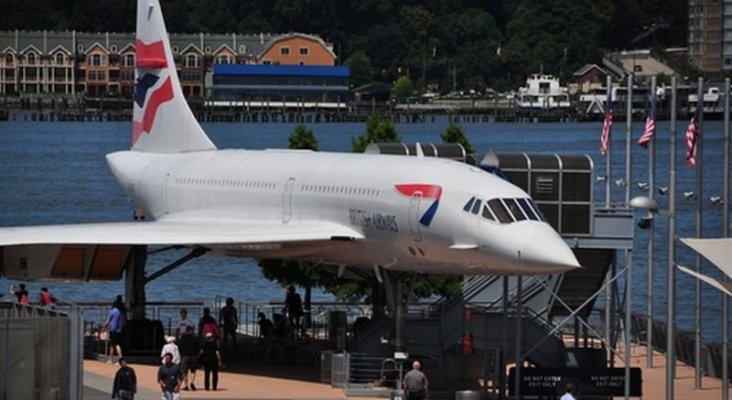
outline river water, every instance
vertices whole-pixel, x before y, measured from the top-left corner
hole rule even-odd
[[[130,123],[103,123],[1,122],[0,127],[0,226],[130,220],[132,207],[117,185],[103,156],[110,152],[129,148]],[[233,297],[245,301],[280,301],[283,293],[278,284],[264,279],[254,261],[206,256],[192,261],[147,285],[148,299],[152,301],[175,300],[199,300],[209,302],[217,295]],[[599,155],[600,122],[584,123],[506,123],[481,122],[460,124],[481,158],[487,151],[532,153],[589,154],[593,160],[596,175],[604,175],[606,158]],[[722,229],[722,206],[710,204],[709,196],[722,195],[722,122],[705,122],[703,133],[703,237],[719,237]],[[218,148],[240,148],[257,149],[287,147],[287,138],[294,131],[295,124],[272,123],[238,124],[219,123],[203,125]],[[686,167],[684,134],[687,122],[681,120],[677,126],[677,202],[679,237],[694,236],[694,201],[686,201],[680,193],[694,190],[695,169]],[[57,297],[73,301],[106,301],[123,292],[122,282],[28,282],[31,295],[35,296],[42,285],[49,286]],[[667,220],[659,217],[656,221],[656,244],[653,300],[656,318],[665,320],[667,247]],[[352,137],[360,135],[365,129],[362,123],[308,124],[315,134],[321,151],[350,151]],[[646,257],[647,231],[637,230],[634,250],[633,305],[637,311],[646,312]],[[404,142],[438,143],[449,121],[444,116],[424,123],[395,125]],[[703,335],[711,340],[719,337],[721,296],[715,289],[702,285]],[[693,279],[678,273],[678,306],[677,323],[683,329],[693,329]],[[668,186],[669,122],[658,121],[656,186]],[[612,176],[617,179],[625,176],[625,124],[616,121],[612,138]],[[633,182],[647,181],[648,150],[632,145],[632,168]],[[148,273],[160,268],[184,253],[166,254],[152,257],[147,266]],[[685,265],[694,265],[694,254],[679,243],[677,261]],[[604,184],[595,182],[594,199],[598,203],[605,200]],[[611,201],[624,202],[625,189],[612,186]],[[634,141],[642,134],[643,124],[636,122],[633,127]],[[316,290],[314,300],[332,300],[331,295]],[[706,262],[702,267],[705,273],[719,276],[715,268]],[[648,193],[632,184],[631,197]],[[0,278],[0,292],[6,292],[11,282]],[[659,197],[660,208],[667,207],[667,197]]]

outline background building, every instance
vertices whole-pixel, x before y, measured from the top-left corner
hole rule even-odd
[[[120,97],[131,98],[134,84],[135,46],[133,33],[103,33],[27,31],[0,31],[0,95],[19,95],[27,97],[57,95],[61,97],[80,95],[91,97]],[[283,35],[260,34],[256,35],[222,34],[171,34],[171,47],[177,66],[184,94],[188,97],[204,97],[206,76],[215,64],[278,64],[335,66],[337,58],[332,50],[332,46],[315,36],[296,33]]]
[[[727,70],[732,69],[732,0],[689,0],[688,59],[704,76],[715,78],[721,77],[724,65]],[[727,56],[723,62],[723,50]]]
[[[213,83],[209,98],[219,101],[254,102],[259,104],[268,103],[274,106],[282,106],[288,102],[300,104],[311,103],[307,106],[327,106],[327,104],[341,104],[349,98],[349,68],[342,66],[280,65],[228,65],[218,64],[213,67]]]
[[[723,27],[723,69],[726,73],[732,71],[732,0],[724,0]]]

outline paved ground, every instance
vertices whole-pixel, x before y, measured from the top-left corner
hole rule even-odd
[[[319,382],[319,367],[299,365],[272,366],[233,362],[224,367],[220,375],[219,391],[203,391],[203,376],[200,370],[195,381],[199,390],[182,392],[182,399],[261,399],[272,400],[299,399],[340,400],[347,399],[342,390]],[[665,356],[654,353],[654,367],[646,368],[646,356],[645,347],[634,346],[632,350],[631,366],[643,368],[643,400],[665,400]],[[675,386],[675,399],[717,400],[721,398],[721,380],[704,376],[701,389],[694,389],[694,369],[684,364],[677,362],[677,377]],[[110,398],[113,377],[118,367],[116,364],[106,364],[101,361],[84,360],[84,400],[105,400]],[[157,365],[134,363],[129,363],[136,371],[139,383],[136,400],[157,400],[161,397],[156,383]],[[363,400],[376,400],[377,398],[357,397]]]
[[[203,371],[198,371],[195,381],[198,391],[181,391],[182,399],[299,399],[342,400],[347,398],[342,389],[334,388],[329,384],[320,383],[320,369],[312,358],[313,354],[305,347],[285,356],[292,361],[284,365],[275,365],[255,361],[259,355],[252,352],[252,348],[243,345],[236,351],[231,350],[223,352],[224,365],[219,374],[219,386],[217,391],[205,391]],[[84,400],[109,400],[114,376],[119,366],[115,364],[108,364],[101,360],[84,360]],[[136,357],[128,357],[130,366],[134,368],[138,379],[138,392],[135,400],[159,400],[161,396],[156,380],[158,366],[156,357],[147,357],[148,362],[136,361]],[[365,400],[370,399],[358,397]]]
[[[325,400],[334,399],[347,399],[342,390],[328,385],[299,378],[295,375],[307,376],[313,367],[289,366],[271,370],[254,368],[249,372],[233,372],[221,371],[219,378],[219,391],[203,391],[203,376],[199,373],[196,379],[197,391],[181,392],[184,399],[321,399]],[[114,375],[118,366],[97,361],[85,360],[84,367],[85,400],[94,400],[109,399]],[[138,380],[138,393],[135,400],[157,400],[161,398],[156,381],[157,366],[137,364],[129,364],[135,369]]]

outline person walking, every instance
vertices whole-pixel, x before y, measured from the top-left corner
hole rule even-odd
[[[576,400],[576,398],[574,395],[574,384],[570,382],[568,384],[567,382],[565,389],[565,394],[559,399],[562,400]]]
[[[110,358],[107,363],[112,363],[112,358],[116,352],[117,356],[123,357],[122,346],[123,334],[122,336],[124,320],[122,311],[116,301],[112,307],[102,327],[108,330],[110,344],[109,353]]]
[[[236,307],[234,307],[234,299],[229,296],[226,300],[226,305],[220,309],[219,323],[223,331],[223,347],[228,349],[228,337],[232,336],[233,348],[237,350],[236,333],[238,325],[238,315]]]
[[[173,354],[167,352],[164,357],[164,362],[158,369],[157,379],[162,391],[162,400],[180,400],[180,386],[182,382],[182,375],[179,364],[173,364]]]
[[[183,336],[186,331],[188,327],[190,327],[195,330],[195,326],[193,322],[188,318],[188,313],[186,308],[181,308],[180,313],[180,318],[176,330],[176,338],[179,339]]]
[[[114,399],[116,398],[122,400],[134,400],[134,396],[136,393],[136,377],[134,369],[131,368],[124,357],[120,357],[118,361],[120,367],[115,375],[111,397]]]
[[[301,318],[304,313],[301,296],[295,291],[295,286],[290,284],[286,288],[286,295],[284,303],[284,313],[287,317],[293,336],[296,337],[303,334],[301,331]]]
[[[203,308],[203,316],[199,319],[198,328],[198,334],[200,339],[204,340],[207,333],[212,333],[217,341],[220,334],[217,322],[211,315],[208,307]]]
[[[181,369],[184,381],[183,386],[184,391],[189,390],[196,391],[195,381],[197,366],[199,362],[199,355],[201,348],[199,338],[195,335],[193,326],[188,326],[182,336],[178,341],[178,347],[181,358]]]
[[[181,364],[181,359],[178,346],[175,342],[175,338],[171,336],[166,339],[167,343],[163,347],[161,351],[161,362],[164,362],[165,358],[165,355],[169,353],[173,355],[173,360],[171,361],[175,364]]]
[[[207,391],[212,388],[215,392],[218,387],[218,371],[222,364],[221,355],[216,339],[213,333],[207,332],[200,353],[199,360],[203,366],[204,370],[204,387]]]
[[[421,370],[421,363],[418,361],[414,361],[412,365],[412,369],[404,376],[402,385],[408,400],[429,400],[428,380],[426,376]]]

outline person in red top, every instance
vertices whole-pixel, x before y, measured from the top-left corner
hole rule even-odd
[[[49,308],[53,308],[56,302],[56,300],[54,296],[50,293],[46,287],[42,287],[40,290],[39,298],[39,302],[41,306]]]
[[[19,283],[17,290],[13,293],[17,296],[18,303],[26,305],[30,304],[29,303],[28,292],[26,289],[26,285],[23,283]]]

